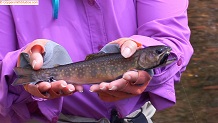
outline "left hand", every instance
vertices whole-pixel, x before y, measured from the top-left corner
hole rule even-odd
[[[129,71],[125,73],[124,73],[123,77],[119,79],[113,81],[109,83],[103,82],[99,84],[92,85],[90,88],[90,91],[93,92],[97,92],[100,98],[105,101],[111,102],[128,98],[139,95],[144,92],[151,78],[151,76],[145,71]],[[141,44],[138,43],[129,38],[121,38],[109,43],[111,43],[119,44],[121,50],[121,54],[126,58],[127,58],[134,54],[136,50],[141,48]]]
[[[66,83],[64,80],[58,80],[60,81],[50,82],[52,83],[46,82],[42,82],[35,84],[26,84],[24,85],[24,89],[32,95],[39,98],[51,99],[58,98],[62,96],[67,96],[72,94],[76,92],[76,91],[80,91],[80,93],[83,89],[81,85],[74,85]],[[39,39],[35,40],[29,44],[27,46],[25,50],[21,52],[26,53],[29,55],[29,60],[31,65],[34,70],[39,70],[43,65],[43,60],[44,62],[43,56],[42,54],[46,52],[45,50],[46,44],[47,44],[52,41],[44,39],[43,39]],[[20,56],[18,59],[17,65],[18,67],[21,65]],[[51,47],[50,50],[52,50]]]

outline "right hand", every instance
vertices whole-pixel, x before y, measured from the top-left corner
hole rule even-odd
[[[51,82],[52,83],[46,82],[41,82],[35,85],[36,84],[28,84],[24,85],[24,89],[28,92],[34,96],[41,98],[50,99],[57,98],[63,96],[70,95],[75,92],[77,91],[82,92],[83,90],[82,86],[76,85],[68,84],[63,80],[57,80],[59,81]],[[42,54],[45,52],[45,48],[44,48],[46,44],[49,40],[43,39],[38,39],[32,42],[33,43],[28,44],[26,48],[23,52],[28,53],[30,57],[30,63],[32,67],[34,70],[38,70],[42,67],[43,63],[43,58]],[[19,58],[18,61],[17,65],[19,68],[20,63]]]
[[[128,98],[142,94],[145,90],[149,83],[152,77],[145,71],[141,70],[137,70],[139,71],[129,71],[123,74],[123,77],[110,82],[111,83],[105,82],[103,82],[99,84],[95,84],[90,87],[90,91],[93,92],[97,92],[100,99],[104,100],[102,101],[112,102]],[[133,55],[138,49],[142,48],[142,44],[138,43],[138,42],[133,40],[129,38],[120,38],[116,40],[109,43],[112,44],[118,44],[121,53],[123,57],[127,58]]]

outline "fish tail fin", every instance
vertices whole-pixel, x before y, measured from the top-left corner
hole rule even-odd
[[[18,85],[22,85],[31,83],[35,84],[38,82],[33,78],[34,72],[32,69],[17,67],[15,67],[14,70],[15,74],[16,72],[17,77],[13,83],[11,84],[14,86]]]

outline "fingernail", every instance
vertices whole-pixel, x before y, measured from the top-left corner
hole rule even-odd
[[[122,54],[125,58],[129,57],[131,55],[130,52],[131,54],[131,49],[127,47],[123,50]]]
[[[109,90],[117,90],[117,87],[116,86],[112,86]]]
[[[83,90],[79,90],[80,93],[83,93]]]
[[[93,90],[88,90],[91,92],[93,92]]]
[[[99,89],[101,90],[105,90],[105,86],[104,86]]]
[[[123,78],[126,80],[131,80],[131,76],[127,74],[124,74]]]
[[[75,90],[69,89],[67,89],[71,92],[73,92]]]
[[[36,60],[33,60],[32,64],[32,68],[34,68],[37,63]]]
[[[66,86],[67,85],[61,84],[61,87],[65,88]]]

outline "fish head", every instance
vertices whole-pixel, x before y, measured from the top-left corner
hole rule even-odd
[[[173,50],[168,46],[161,45],[159,46],[151,46],[144,49],[146,50],[142,50],[139,55],[138,64],[141,67],[139,68],[146,69],[150,69],[154,68],[158,66],[162,66],[166,64],[167,64],[168,60],[168,56],[170,55],[170,51]]]

